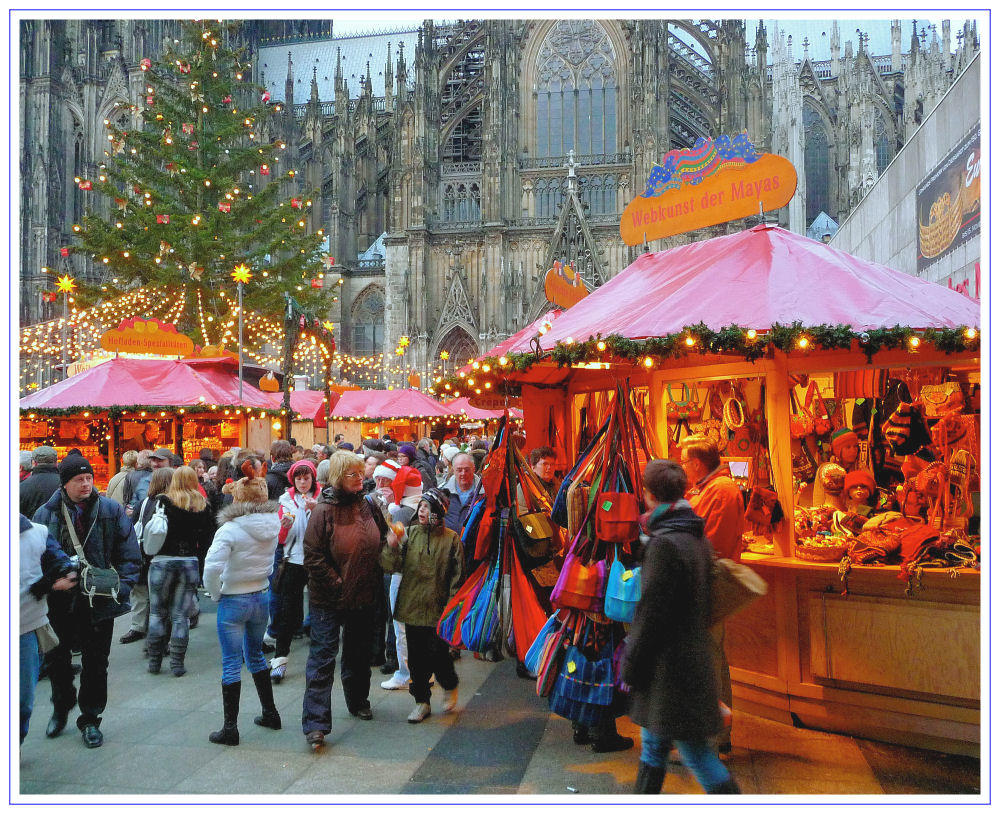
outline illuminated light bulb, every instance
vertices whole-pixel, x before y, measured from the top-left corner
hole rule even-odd
[[[651,356],[646,356],[643,362],[645,367],[650,368],[654,365],[654,361]]]
[[[749,340],[753,340],[757,337],[757,333],[755,329],[749,329],[746,334],[746,335]]]
[[[685,344],[690,347],[694,345],[695,343],[695,339],[691,336],[687,336],[685,339]]]
[[[808,347],[809,343],[808,337],[803,336],[798,339],[798,346],[803,349]]]
[[[600,351],[604,351],[606,348],[606,343],[603,341],[599,341],[597,344],[597,349]]]
[[[977,330],[971,327],[966,330],[965,334],[966,338],[971,340],[976,338],[977,334]]]
[[[917,348],[920,344],[920,338],[916,336],[913,336],[909,338],[909,343],[912,348]]]
[[[482,370],[485,374],[486,373],[490,372],[491,368],[490,364],[485,364],[482,366]]]

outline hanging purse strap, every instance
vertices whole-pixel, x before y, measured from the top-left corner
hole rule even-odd
[[[62,512],[67,528],[69,534],[79,559],[82,566],[89,566],[90,564],[86,559],[82,546],[77,535],[73,521],[67,508],[65,502],[61,503]]]

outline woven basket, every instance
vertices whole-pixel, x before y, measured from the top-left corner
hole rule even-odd
[[[794,549],[794,556],[801,559],[810,561],[831,563],[840,561],[846,553],[848,546],[846,542],[840,541],[838,537],[838,542],[832,543],[817,544],[813,542],[797,542]]]

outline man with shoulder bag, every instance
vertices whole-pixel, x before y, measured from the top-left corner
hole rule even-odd
[[[99,728],[107,701],[107,669],[115,618],[130,611],[129,596],[139,574],[140,554],[132,524],[120,504],[99,496],[94,487],[92,466],[83,456],[71,454],[58,465],[61,487],[35,514],[33,520],[46,526],[63,551],[77,562],[80,583],[74,589],[49,596],[49,620],[60,642],[47,656],[54,709],[46,730],[47,737],[57,737],[66,725],[70,710],[79,703],[78,726],[88,749],[103,745],[103,736]],[[73,649],[80,650],[82,665],[79,695],[75,688],[71,656]]]

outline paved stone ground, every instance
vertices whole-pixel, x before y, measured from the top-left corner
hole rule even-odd
[[[637,739],[632,751],[601,756],[572,743],[569,722],[550,714],[529,681],[516,678],[512,659],[495,664],[473,659],[467,652],[456,665],[460,676],[459,707],[453,714],[441,713],[441,690],[432,691],[433,716],[417,726],[405,722],[414,701],[405,691],[383,691],[378,685],[383,676],[374,670],[371,697],[375,718],[369,723],[349,716],[337,678],[333,693],[334,726],[324,750],[316,754],[306,745],[300,725],[306,640],[294,641],[287,679],[274,690],[284,729],[275,732],[252,724],[260,706],[248,675],[244,679],[237,748],[209,744],[208,733],[221,725],[220,663],[213,602],[203,598],[201,624],[192,634],[185,677],[176,678],[167,670],[155,676],[146,673],[141,644],[121,645],[117,640],[127,628],[127,618],[118,620],[111,656],[108,709],[102,727],[106,742],[101,749],[86,750],[72,721],[57,739],[46,739],[44,729],[51,712],[47,680],[40,683],[30,732],[11,768],[11,793],[13,801],[68,803],[67,795],[123,795],[149,802],[175,795],[224,795],[231,801],[241,796],[306,795],[301,801],[327,799],[332,795],[567,795],[621,795],[630,792],[638,760],[638,730],[627,718],[619,719],[620,731]],[[886,795],[936,795],[934,802],[974,802],[980,790],[979,761],[792,727],[737,712],[728,766],[746,795],[879,795],[874,801],[888,802]],[[663,794],[700,794],[700,788],[685,768],[675,766],[665,780]]]

